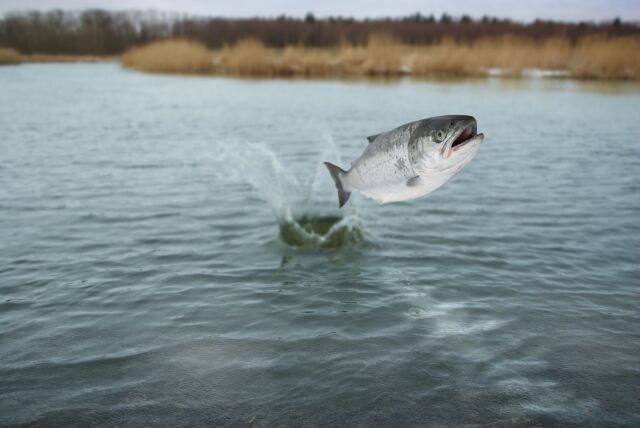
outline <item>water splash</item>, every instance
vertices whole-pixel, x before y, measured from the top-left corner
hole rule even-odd
[[[331,249],[341,248],[362,240],[363,237],[358,224],[351,221],[355,217],[336,217],[332,216],[322,217],[303,216],[283,223],[279,223],[280,229],[280,238],[287,244],[296,247],[315,247]]]
[[[285,167],[284,163],[267,145],[261,144],[236,145],[233,151],[227,153],[235,166],[244,173],[242,177],[250,184],[267,203],[272,210],[280,230],[279,238],[285,243],[294,247],[323,248],[342,248],[362,240],[363,236],[359,223],[355,200],[342,209],[338,208],[336,193],[322,160],[336,161],[340,158],[335,146],[330,138],[326,138],[321,152],[288,161],[287,165],[296,165],[297,167]],[[314,165],[314,175],[308,174],[310,164]]]

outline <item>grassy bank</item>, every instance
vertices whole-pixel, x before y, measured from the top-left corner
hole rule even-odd
[[[572,77],[612,79],[640,79],[640,36],[631,36],[610,38],[602,36],[587,36],[574,43],[562,38],[552,38],[541,41],[511,36],[481,38],[475,41],[464,43],[445,38],[438,44],[423,46],[406,45],[385,34],[372,34],[364,47],[347,44],[326,48],[291,46],[281,49],[267,47],[256,39],[245,39],[219,50],[210,50],[198,42],[181,39],[159,41],[130,49],[121,57],[124,66],[146,72],[204,74],[258,77],[279,77],[296,76],[319,77],[342,77],[375,76],[393,77],[406,75],[417,77],[446,76],[473,76],[494,73],[515,76],[528,69],[554,70]]]

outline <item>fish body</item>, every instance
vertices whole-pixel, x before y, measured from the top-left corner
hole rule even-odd
[[[357,191],[381,204],[414,199],[427,194],[438,188],[459,171],[474,157],[484,139],[484,134],[477,134],[477,122],[472,116],[450,115],[430,118],[408,123],[386,132],[369,137],[369,144],[359,158],[352,162],[352,167],[346,171],[330,163],[325,162],[337,188],[340,208],[344,205],[353,191]]]

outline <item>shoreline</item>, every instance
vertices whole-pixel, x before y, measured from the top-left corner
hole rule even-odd
[[[640,46],[640,38],[589,39],[590,46],[571,47],[560,40],[550,40],[538,46],[525,40],[506,38],[491,40],[481,40],[475,45],[464,45],[449,41],[430,46],[411,46],[399,44],[389,37],[378,35],[370,39],[366,46],[345,45],[328,48],[307,48],[295,45],[282,49],[266,47],[255,39],[243,40],[232,46],[217,50],[210,50],[201,43],[183,39],[169,39],[135,47],[118,56],[39,54],[22,54],[12,49],[0,48],[0,66],[41,63],[120,63],[124,68],[154,74],[211,76],[268,79],[321,79],[342,80],[381,79],[390,81],[399,79],[428,80],[477,78],[518,79],[561,79],[581,81],[640,81],[640,58],[636,59],[633,49]]]
[[[28,64],[33,63],[93,63],[114,62],[118,62],[120,61],[119,57],[108,56],[78,55],[63,55],[41,54],[22,55],[22,63]]]
[[[125,66],[118,57],[96,57],[47,55],[43,58],[31,58],[13,63],[0,63],[0,69],[4,66],[14,66],[34,64],[81,64],[118,63],[125,69],[143,74],[175,76],[216,77],[261,80],[322,80],[355,81],[370,80],[391,82],[405,79],[419,81],[461,80],[472,79],[555,80],[586,81],[636,82],[640,83],[640,79],[625,77],[609,78],[576,76],[565,70],[541,69],[525,69],[518,73],[513,73],[508,70],[498,69],[487,69],[467,74],[435,74],[416,76],[409,73],[389,75],[350,75],[336,74],[314,75],[295,74],[281,75],[243,75],[219,73],[173,72],[139,70],[135,68]]]
[[[13,49],[0,47],[0,66],[7,65],[15,65],[35,63],[83,63],[106,62],[120,62],[120,56],[108,56],[86,55],[52,54],[22,54]]]

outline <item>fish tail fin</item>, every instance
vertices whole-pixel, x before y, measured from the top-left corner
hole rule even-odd
[[[339,206],[340,208],[344,206],[348,200],[350,196],[351,192],[345,190],[343,186],[342,179],[343,175],[347,172],[335,165],[328,162],[324,162],[334,182],[338,192]]]

